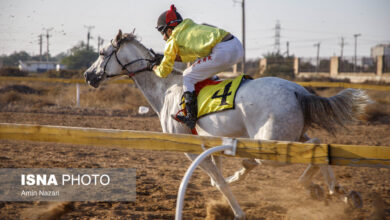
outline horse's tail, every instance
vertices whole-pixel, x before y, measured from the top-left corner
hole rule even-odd
[[[343,90],[336,95],[328,98],[322,97],[312,94],[304,94],[296,92],[295,94],[302,109],[304,117],[305,128],[314,127],[322,128],[334,135],[338,125],[344,127],[348,123],[353,122],[358,120],[360,115],[364,113],[366,105],[371,102],[365,91],[349,88]]]

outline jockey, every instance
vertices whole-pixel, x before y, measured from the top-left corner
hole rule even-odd
[[[224,30],[208,25],[203,25],[197,24],[188,18],[183,20],[180,14],[176,10],[175,6],[171,5],[170,9],[159,16],[156,29],[163,35],[163,38],[166,42],[164,56],[160,62],[155,62],[152,68],[156,75],[160,77],[165,77],[171,73],[175,61],[184,62],[194,62],[191,66],[184,70],[183,75],[183,86],[186,108],[187,112],[186,116],[177,116],[177,119],[184,123],[192,129],[195,127],[197,118],[197,105],[195,89],[194,85],[198,82],[209,78],[242,60],[243,56],[243,47],[240,41],[228,32]]]

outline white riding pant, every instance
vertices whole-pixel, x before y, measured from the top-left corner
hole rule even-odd
[[[183,86],[184,92],[188,91],[191,92],[195,90],[194,85],[198,82],[206,79],[211,77],[220,72],[224,71],[243,59],[244,52],[243,47],[240,41],[235,37],[233,39],[223,42],[216,44],[209,56],[197,59],[191,66],[184,70],[183,75]]]

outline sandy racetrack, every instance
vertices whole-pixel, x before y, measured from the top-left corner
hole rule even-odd
[[[7,168],[17,167],[22,168],[45,167],[103,168],[114,167],[137,168],[137,198],[135,202],[77,202],[66,204],[68,211],[60,219],[174,219],[177,190],[185,171],[191,162],[181,153],[125,149],[112,147],[81,146],[47,143],[12,141],[0,141],[0,168]],[[390,170],[385,168],[333,167],[339,182],[348,190],[358,190],[364,199],[364,207],[360,210],[352,212],[345,212],[346,207],[339,199],[333,198],[323,201],[313,201],[298,183],[298,178],[305,169],[304,165],[297,164],[276,168],[268,166],[261,166],[252,171],[245,182],[230,186],[249,219],[390,219]],[[138,116],[135,110],[91,109],[90,105],[80,108],[67,108],[50,105],[36,108],[18,103],[21,99],[16,99],[12,104],[1,102],[0,122],[55,125],[154,131],[161,131],[158,118],[152,114],[145,116]],[[390,122],[388,115],[382,115],[374,121],[365,121],[349,127],[349,131],[341,131],[335,138],[319,130],[310,131],[310,136],[319,138],[324,142],[346,144],[383,145],[390,146]],[[206,205],[211,200],[220,200],[221,194],[210,185],[210,179],[201,170],[197,170],[193,176],[185,197],[184,218],[189,219],[204,219],[206,212]],[[29,219],[38,216],[41,210],[47,210],[50,204],[25,202],[0,202],[0,219]],[[230,175],[239,168],[241,159],[231,158],[223,160],[224,176]],[[315,181],[323,186],[322,176],[318,176]]]

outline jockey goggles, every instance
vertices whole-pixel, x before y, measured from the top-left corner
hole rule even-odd
[[[168,27],[170,27],[174,28],[176,26],[169,26],[172,24],[177,22],[179,23],[183,21],[180,19],[176,19],[178,20],[173,20],[164,25],[157,26],[156,29],[163,35],[165,34]]]

